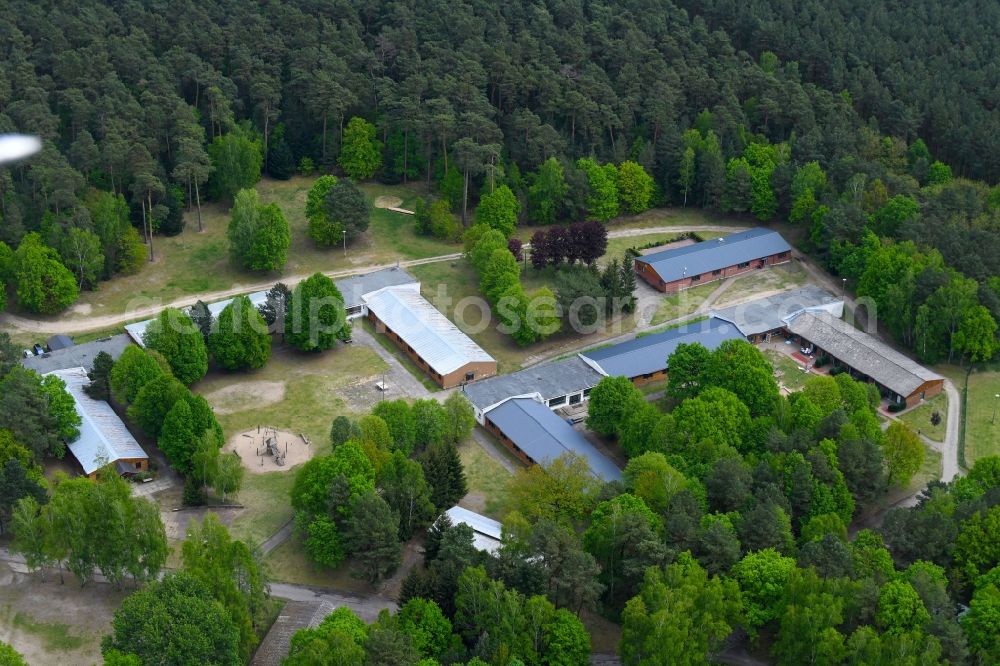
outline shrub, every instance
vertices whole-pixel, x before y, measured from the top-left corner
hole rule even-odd
[[[904,410],[907,406],[905,402],[895,402],[889,404],[888,411],[894,413],[900,412]]]

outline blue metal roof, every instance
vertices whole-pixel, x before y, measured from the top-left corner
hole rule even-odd
[[[569,451],[581,456],[587,461],[591,472],[595,477],[604,481],[621,480],[621,472],[613,462],[599,451],[582,435],[546,406],[529,398],[513,398],[488,412],[486,417],[535,462],[544,466]]]
[[[792,250],[790,246],[777,232],[762,228],[756,228],[682,247],[670,249],[637,258],[636,262],[648,264],[664,282],[670,282],[690,276],[698,275]]]
[[[666,369],[669,356],[679,344],[700,343],[711,351],[727,340],[746,340],[734,324],[713,317],[708,319],[669,330],[662,333],[645,336],[590,352],[584,352],[580,355],[591,361],[609,376],[623,376],[632,378]]]

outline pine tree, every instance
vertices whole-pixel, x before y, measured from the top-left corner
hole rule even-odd
[[[84,387],[84,389],[88,396],[96,400],[100,400],[109,401],[111,396],[110,383],[110,376],[114,361],[107,352],[100,351],[94,359],[92,368],[88,373],[88,377],[92,382]]]
[[[421,462],[427,482],[431,487],[431,500],[435,507],[442,511],[455,505],[467,492],[467,483],[459,454],[454,444],[449,442],[430,444]]]
[[[179,472],[186,473],[190,471],[191,465],[191,457],[197,447],[198,439],[195,435],[192,415],[190,407],[186,400],[181,399],[176,401],[167,413],[161,428],[158,444],[173,468]]]
[[[198,328],[207,343],[213,322],[213,317],[206,304],[199,299],[189,310],[189,315],[194,323]]]
[[[624,256],[620,268],[622,289],[625,300],[623,307],[623,312],[632,312],[635,308],[635,292],[637,287],[635,274],[632,263],[628,256]]]

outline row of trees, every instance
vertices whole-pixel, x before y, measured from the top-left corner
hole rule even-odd
[[[545,286],[528,295],[521,282],[521,268],[516,257],[508,240],[501,231],[481,223],[469,229],[465,235],[468,259],[479,275],[481,293],[494,309],[500,322],[499,330],[508,335],[520,346],[526,346],[557,333],[561,327],[553,292]]]
[[[228,494],[238,492],[242,484],[244,469],[236,453],[222,454],[223,432],[210,405],[203,397],[193,393],[173,374],[171,366],[160,353],[155,350],[129,346],[113,364],[95,361],[95,367],[91,374],[93,391],[99,391],[102,385],[118,403],[126,406],[129,419],[155,440],[172,467],[188,479],[184,497],[189,502],[199,503],[203,486],[212,486],[224,501]],[[201,341],[200,333],[192,326],[195,336]]]
[[[437,514],[455,504],[466,492],[465,478],[455,445],[467,436],[475,424],[471,406],[460,394],[452,394],[443,404],[433,400],[419,400],[410,405],[402,400],[382,402],[370,414],[354,422],[342,416],[333,421],[330,438],[335,450],[331,455],[313,458],[297,472],[290,499],[296,512],[296,526],[304,538],[306,551],[316,563],[335,568],[351,556],[361,576],[374,583],[389,574],[399,565],[401,542],[410,539],[417,531],[430,523]]]

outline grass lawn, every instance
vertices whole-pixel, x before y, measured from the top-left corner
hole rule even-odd
[[[919,431],[930,439],[937,442],[943,442],[946,434],[948,403],[947,395],[942,392],[915,408],[899,416],[899,419],[907,424],[915,431]],[[935,426],[931,422],[931,415],[936,411],[942,416],[939,424]]]
[[[498,331],[495,325],[487,325],[482,318],[482,311],[476,304],[488,305],[478,290],[479,280],[472,266],[462,258],[452,262],[442,262],[411,267],[410,272],[421,281],[421,291],[424,296],[498,361],[498,370],[501,374],[516,371],[531,357],[554,354],[564,347],[577,347],[588,344],[595,344],[604,339],[625,333],[633,329],[635,325],[634,317],[629,316],[612,320],[604,330],[584,336],[571,332],[562,331],[539,343],[526,347],[520,347],[508,336]],[[552,286],[546,278],[528,270],[523,275],[522,281],[528,293],[542,286]]]
[[[263,474],[245,474],[243,488],[235,499],[245,507],[240,516],[234,520],[229,528],[234,537],[251,540],[259,545],[280,529],[293,515],[293,510],[290,504],[290,492],[295,478],[295,468],[285,472],[274,472]]]
[[[616,258],[621,259],[629,248],[638,248],[651,243],[664,244],[683,238],[683,232],[672,232],[668,233],[659,233],[613,238],[609,239],[606,252],[603,257],[604,261]],[[696,233],[704,240],[709,240],[725,235],[724,232],[701,231]]]
[[[793,393],[801,389],[809,375],[802,370],[800,365],[786,355],[772,349],[764,349],[763,353],[773,365],[778,374],[777,379],[780,384]]]
[[[924,448],[925,454],[924,463],[921,469],[913,478],[908,486],[910,492],[924,488],[932,480],[940,479],[942,467],[942,454],[926,446]]]
[[[976,368],[969,377],[968,392],[965,420],[965,462],[970,466],[980,458],[992,455],[1000,455],[1000,401],[995,396],[1000,393],[1000,366],[995,364],[984,369]],[[965,385],[966,369],[955,366],[942,366],[933,368],[938,372],[950,378],[960,393]],[[993,423],[994,408],[997,408],[997,424]]]
[[[762,297],[768,293],[776,293],[803,285],[808,281],[808,277],[803,269],[796,263],[790,263],[771,267],[746,274],[736,279],[720,296],[716,304],[719,308],[731,303]]]
[[[504,466],[488,454],[477,441],[470,438],[460,444],[458,449],[467,481],[468,493],[461,503],[470,509],[500,519],[503,499],[507,485],[512,476]],[[520,467],[521,463],[517,461],[497,444],[496,448],[507,458]]]
[[[259,425],[269,425],[296,433],[305,432],[313,442],[321,444],[327,442],[330,424],[335,417],[342,414],[367,412],[370,405],[359,403],[352,390],[354,386],[383,372],[388,366],[373,350],[362,345],[344,346],[318,353],[305,353],[283,345],[275,348],[267,365],[260,370],[241,373],[228,373],[214,370],[193,387],[194,392],[204,396],[215,409],[227,439]]]
[[[690,208],[660,208],[652,209],[638,215],[623,215],[606,223],[609,231],[617,231],[633,229],[646,229],[667,226],[682,228],[690,226],[710,225],[715,226],[732,226],[734,232],[760,224],[749,218],[743,219],[730,215],[715,214],[693,207]],[[535,232],[546,227],[540,226],[522,226],[517,229],[515,235],[526,243]],[[664,237],[671,237],[677,234],[668,234]],[[629,243],[626,247],[635,243]]]
[[[714,282],[683,290],[677,293],[663,297],[657,310],[649,323],[654,326],[692,313],[700,307],[712,292],[719,287],[719,282]]]
[[[274,581],[327,588],[356,593],[370,593],[374,591],[367,582],[352,576],[349,562],[333,570],[317,565],[306,556],[301,538],[294,536],[276,548],[264,560],[270,571]]]
[[[214,371],[192,388],[205,397],[214,408],[228,440],[259,425],[269,425],[295,433],[305,433],[317,448],[313,455],[321,455],[329,451],[328,436],[330,424],[337,415],[366,413],[370,405],[362,401],[356,387],[382,372],[387,365],[372,349],[360,345],[341,347],[317,354],[302,353],[285,346],[276,348],[268,364],[257,372],[229,373]],[[245,475],[243,488],[236,499],[247,507],[232,524],[233,534],[260,542],[271,536],[293,515],[288,499],[295,472],[293,467],[287,471]]]
[[[307,235],[307,222],[304,212],[305,198],[315,178],[296,177],[288,181],[262,180],[256,185],[263,203],[278,203],[291,227],[291,244],[286,265],[282,271],[270,274],[252,274],[237,269],[229,264],[226,231],[229,219],[229,204],[211,203],[203,205],[204,232],[199,232],[196,212],[186,213],[186,229],[176,237],[154,237],[155,263],[147,264],[138,275],[117,278],[101,284],[97,291],[83,293],[77,304],[67,312],[58,315],[60,319],[122,313],[131,308],[174,300],[188,295],[277,281],[283,277],[386,263],[399,259],[416,259],[460,251],[460,246],[413,234],[413,217],[379,208],[373,209],[369,231],[360,239],[348,247],[346,258],[341,248],[318,248]],[[388,186],[376,183],[365,183],[360,186],[371,202],[382,196],[400,199],[403,208],[410,207],[423,190],[418,186]]]

